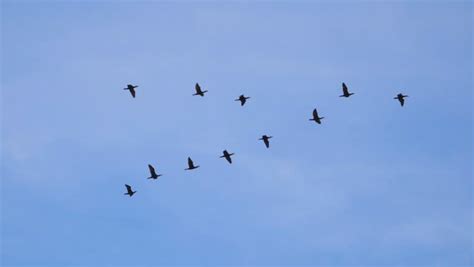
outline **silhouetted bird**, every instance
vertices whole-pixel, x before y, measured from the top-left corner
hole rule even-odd
[[[258,140],[263,140],[264,143],[267,148],[269,148],[269,139],[273,137],[271,136],[264,135]]]
[[[220,156],[220,158],[225,158],[231,165],[232,161],[231,156],[235,154],[234,153],[230,153],[226,150],[223,151],[223,156]]]
[[[157,174],[153,166],[149,164],[148,165],[148,166],[150,173],[151,176],[146,179],[156,179],[161,176],[163,175],[161,174]]]
[[[136,191],[132,191],[132,189],[130,185],[126,184],[125,183],[126,190],[127,188],[127,193],[124,193],[124,195],[129,195],[131,197],[134,193],[135,195]]]
[[[188,158],[188,168],[184,169],[187,170],[191,170],[201,167],[199,166],[200,165],[194,166],[194,164],[191,158],[189,156]]]
[[[239,101],[241,102],[241,106],[243,106],[246,102],[247,99],[250,99],[250,97],[246,97],[242,94],[243,95],[240,95],[238,99],[235,99],[235,101]]]
[[[135,98],[135,88],[139,87],[137,86],[135,86],[131,84],[128,84],[126,89],[125,87],[124,90],[129,90],[133,98]]]
[[[400,101],[401,106],[404,106],[404,102],[405,102],[404,98],[407,97],[408,97],[408,95],[404,95],[401,93],[400,93],[395,97],[394,98],[394,99],[398,99],[399,103]]]
[[[319,124],[321,124],[321,119],[324,119],[324,117],[319,117],[318,113],[316,107],[313,111],[313,118],[308,120],[313,121],[314,121]]]
[[[348,89],[345,83],[343,81],[342,85],[343,95],[340,95],[340,97],[348,97],[354,94],[355,93],[349,93]]]
[[[192,95],[194,96],[199,95],[202,97],[204,96],[204,93],[208,92],[207,90],[203,91],[202,92],[201,88],[197,82],[195,85],[195,87],[196,93]]]

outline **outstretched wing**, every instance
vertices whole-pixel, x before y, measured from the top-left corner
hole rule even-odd
[[[152,165],[148,164],[149,169],[151,176],[155,176],[156,174],[154,167]]]
[[[127,190],[127,191],[130,195],[132,193],[132,189],[130,185],[126,184],[125,185],[125,186]]]
[[[345,83],[343,81],[342,85],[343,93],[344,95],[348,95],[349,94],[348,89]]]
[[[196,83],[195,88],[197,94],[201,94],[202,92],[201,88],[198,83]]]
[[[189,168],[192,168],[194,165],[192,160],[189,156],[188,159],[188,164]]]

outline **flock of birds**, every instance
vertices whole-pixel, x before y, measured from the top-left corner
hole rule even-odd
[[[312,118],[308,119],[311,121],[315,121],[317,124],[321,124],[321,120],[325,117],[320,117],[316,108],[312,111]],[[195,92],[192,96],[199,96],[203,97],[209,91],[205,90],[203,91],[197,82],[195,85]],[[155,169],[152,165],[148,164],[150,175],[147,179],[157,179],[163,174],[157,174]],[[342,83],[342,88],[343,94],[339,96],[348,98],[355,93],[349,92],[348,88],[345,83]],[[195,165],[192,159],[189,156],[187,161],[188,167],[184,170],[192,170],[196,169],[200,167],[199,165]],[[225,158],[228,163],[232,165],[232,160],[231,156],[235,153],[230,153],[224,149],[223,154],[220,158]],[[129,90],[133,98],[135,98],[136,94],[135,88],[139,87],[136,85],[128,84],[124,90]],[[398,100],[401,106],[403,107],[405,102],[405,98],[409,96],[399,93],[394,99]],[[258,140],[262,140],[267,149],[270,147],[270,143],[269,139],[273,136],[262,135],[262,137]],[[126,183],[125,185],[127,192],[123,194],[126,195],[132,196],[138,191],[133,191],[132,187]],[[242,94],[234,101],[239,101],[243,107],[249,98]]]

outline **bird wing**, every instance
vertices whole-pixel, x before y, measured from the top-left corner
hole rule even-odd
[[[154,167],[152,165],[148,164],[149,169],[150,173],[153,177],[154,174],[155,176],[156,174]]]
[[[316,107],[313,111],[313,116],[316,120],[318,117],[318,113]]]
[[[133,98],[135,98],[135,91],[133,87],[129,89],[130,92]]]
[[[263,139],[264,142],[266,147],[268,148],[269,146],[269,140],[267,139]]]
[[[190,168],[193,167],[193,166],[194,165],[192,160],[189,156],[188,158],[188,165]]]
[[[201,89],[198,83],[196,83],[195,88],[195,89],[198,94],[202,93]]]
[[[348,89],[345,83],[342,83],[343,94],[345,95],[349,94]]]
[[[130,185],[126,184],[125,185],[125,186],[127,190],[128,193],[132,193],[132,189]]]

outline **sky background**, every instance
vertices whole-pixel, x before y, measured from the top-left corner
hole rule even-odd
[[[472,2],[316,2],[218,2],[2,1],[2,20],[1,255],[2,266],[129,265],[327,265],[388,265],[465,266],[474,264],[473,236],[472,77]],[[147,180],[149,163],[165,175],[158,180]],[[324,118],[321,126],[308,121],[315,106]],[[186,157],[191,156],[201,168],[185,173]],[[235,153],[233,165],[219,158],[224,148]],[[130,82],[139,86],[135,100],[122,88]],[[356,94],[347,99],[340,98],[342,81]],[[252,97],[243,108],[233,100],[242,93]],[[204,98],[193,96],[196,81],[208,92]],[[399,91],[409,95],[403,108],[393,98]],[[272,135],[270,150],[257,139],[263,134]],[[125,182],[138,191],[132,198],[123,195]]]

